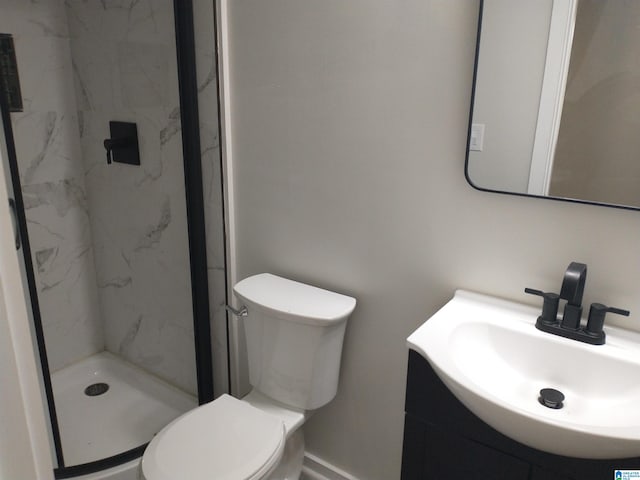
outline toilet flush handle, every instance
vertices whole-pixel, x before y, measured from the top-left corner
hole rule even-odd
[[[240,317],[245,317],[248,315],[248,311],[246,306],[242,306],[240,309],[236,309],[229,305],[225,305],[225,309],[230,312],[234,315]]]

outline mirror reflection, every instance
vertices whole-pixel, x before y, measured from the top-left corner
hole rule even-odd
[[[570,199],[640,209],[640,52],[640,0],[483,0],[476,77],[467,163],[467,177],[475,187],[495,191]]]

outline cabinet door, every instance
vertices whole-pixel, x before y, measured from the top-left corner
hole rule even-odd
[[[451,435],[428,427],[426,432],[425,471],[424,480],[528,480],[530,469],[529,464],[510,456],[459,436]]]
[[[528,464],[510,456],[459,436],[443,432],[407,416],[405,424],[405,432],[409,431],[414,433],[409,438],[405,433],[405,438],[402,479],[407,480],[529,480],[530,469]],[[421,448],[421,454],[416,451],[416,447]]]
[[[574,478],[553,472],[549,470],[537,467],[533,467],[531,480],[574,480]]]
[[[418,420],[411,415],[407,414],[405,416],[402,462],[401,480],[423,480],[424,476],[424,459],[427,451],[426,446],[426,424]]]
[[[403,461],[402,480],[521,480],[602,480],[613,479],[615,470],[640,470],[640,458],[614,459],[583,459],[558,456],[530,448],[504,436],[483,422],[459,402],[438,377],[426,360],[417,352],[410,350],[409,355],[407,391],[405,408],[407,421],[412,423],[405,427],[405,444],[403,448]],[[531,465],[531,478],[521,473],[527,469]]]

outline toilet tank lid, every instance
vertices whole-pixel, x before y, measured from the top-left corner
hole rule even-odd
[[[357,301],[351,297],[267,273],[263,273],[246,278],[235,285],[234,291],[240,299],[270,314],[283,319],[317,325],[326,325],[342,321],[352,313]]]

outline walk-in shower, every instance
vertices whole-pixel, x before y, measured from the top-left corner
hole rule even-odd
[[[30,291],[34,333],[41,359],[43,390],[47,396],[57,478],[66,478],[98,471],[138,457],[154,434],[180,414],[214,397],[213,356],[216,361],[216,385],[225,384],[226,352],[212,352],[211,346],[227,345],[222,306],[225,302],[222,208],[217,135],[217,106],[208,105],[214,112],[198,112],[198,94],[215,99],[216,76],[213,32],[209,32],[206,49],[195,51],[192,2],[183,0],[95,1],[77,0],[48,0],[36,2],[0,0],[2,129],[16,217],[20,252],[24,252],[25,282]],[[212,5],[195,1],[214,25]],[[196,69],[197,54],[204,60],[200,73]],[[209,115],[204,131],[198,117]],[[201,129],[212,138],[200,138]]]

